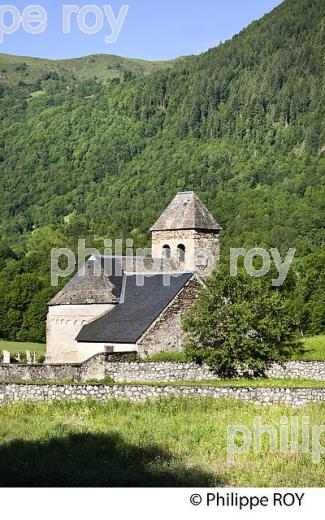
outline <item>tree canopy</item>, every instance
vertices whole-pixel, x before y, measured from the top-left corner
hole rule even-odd
[[[195,190],[222,226],[221,245],[222,256],[231,247],[275,247],[283,254],[295,247],[301,294],[295,300],[301,304],[302,328],[305,332],[320,331],[325,323],[318,302],[324,301],[324,288],[320,284],[320,274],[305,257],[320,267],[322,260],[318,253],[324,242],[324,127],[325,83],[324,79],[325,7],[323,0],[286,0],[280,6],[227,42],[199,56],[188,57],[162,67],[144,67],[144,75],[102,56],[93,77],[91,64],[75,77],[77,62],[67,62],[51,71],[49,62],[38,72],[28,59],[18,61],[19,82],[4,80],[0,83],[0,189],[4,196],[0,198],[0,299],[0,336],[16,338],[26,315],[39,307],[22,292],[22,302],[15,295],[17,284],[26,274],[33,277],[34,296],[49,286],[49,252],[51,247],[76,247],[76,238],[85,238],[89,247],[102,247],[104,238],[134,238],[135,247],[150,246],[149,228],[178,191]],[[97,69],[103,67],[123,67],[113,78],[101,76]]]
[[[200,363],[206,363],[222,375],[233,375],[242,370],[260,372],[271,362],[285,360],[300,347],[296,339],[299,321],[293,303],[280,290],[272,288],[269,277],[255,278],[242,269],[238,272],[237,276],[230,276],[228,267],[219,268],[207,283],[207,289],[203,289],[199,298],[184,322],[184,329],[187,333],[187,342],[185,351],[190,359]]]

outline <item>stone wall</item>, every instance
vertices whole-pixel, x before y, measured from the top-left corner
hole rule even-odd
[[[207,366],[201,366],[194,363],[158,362],[133,362],[127,363],[115,362],[106,365],[106,375],[110,377],[117,382],[124,382],[137,381],[141,382],[162,381],[166,382],[171,381],[179,381],[186,380],[197,381],[217,379],[216,374]],[[282,364],[274,364],[264,372],[267,378],[279,378],[308,379],[325,381],[325,361],[311,361],[303,362],[292,361]]]
[[[219,258],[219,233],[212,233],[193,230],[167,230],[163,231],[152,231],[152,254],[153,258],[161,258],[163,255],[163,246],[169,246],[172,261],[179,265],[178,256],[178,246],[182,244],[185,248],[185,262],[181,264],[183,271],[195,271],[202,275],[210,275]]]
[[[59,365],[43,364],[28,365],[20,364],[0,364],[0,382],[21,381],[40,381],[79,380],[80,365],[66,364]]]
[[[280,403],[292,406],[303,406],[309,403],[317,403],[325,401],[325,388],[266,388],[259,387],[251,388],[245,387],[241,388],[235,387],[178,387],[166,386],[162,387],[143,385],[113,385],[109,386],[101,385],[56,385],[0,384],[0,404],[8,402],[68,400],[78,400],[93,399],[105,401],[111,399],[124,399],[132,401],[144,401],[148,399],[154,399],[174,396],[183,397],[208,397],[216,399],[223,398],[236,399],[264,404],[276,404]]]
[[[139,357],[145,357],[156,353],[167,352],[181,352],[184,347],[184,334],[182,331],[181,323],[184,315],[191,307],[198,296],[199,290],[203,287],[198,277],[193,277],[171,303],[151,326],[141,339],[137,342]]]
[[[134,381],[141,382],[157,382],[161,381],[165,382],[180,381],[198,381],[216,379],[216,375],[206,366],[200,366],[194,363],[159,362],[131,362],[125,363],[115,362],[106,365],[106,375],[116,382],[130,382]]]
[[[100,380],[105,378],[107,361],[107,356],[104,354],[100,354],[91,358],[82,364],[37,364],[33,365],[19,364],[0,364],[0,383],[5,382],[10,382],[27,381],[31,382],[44,381],[58,381],[71,380],[75,381]]]
[[[265,375],[270,378],[286,378],[301,379],[301,378],[325,381],[325,361],[291,361],[281,364],[274,363],[265,371]]]
[[[32,365],[14,364],[8,365],[0,363],[0,382],[35,381],[59,381],[70,380],[77,381],[102,380],[106,377],[110,377],[114,382],[156,382],[161,381],[166,382],[191,380],[197,381],[217,379],[215,373],[206,366],[201,366],[194,363],[159,362],[118,361],[123,354],[115,355],[99,354],[80,364],[46,364]],[[274,363],[266,372],[266,377],[302,379],[301,378],[325,381],[325,361],[313,361],[301,362],[291,361],[282,365]],[[130,359],[128,354],[124,359]]]

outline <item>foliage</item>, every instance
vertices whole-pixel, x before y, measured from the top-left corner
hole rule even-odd
[[[150,64],[113,57],[98,56],[56,63],[28,58],[0,56],[2,67],[0,90],[0,190],[5,196],[0,199],[0,338],[44,340],[45,326],[39,323],[42,305],[46,313],[44,290],[50,287],[49,262],[51,247],[77,247],[77,238],[85,238],[89,247],[103,248],[103,239],[133,237],[136,248],[150,245],[148,229],[178,191],[194,189],[222,226],[221,249],[223,255],[232,247],[277,247],[283,256],[291,246],[297,250],[296,279],[290,294],[301,314],[301,330],[305,333],[319,333],[324,330],[324,287],[321,283],[319,251],[323,243],[324,159],[324,125],[325,87],[324,74],[325,6],[323,0],[287,0],[272,12],[227,42],[199,56],[193,56],[167,64]],[[24,289],[20,297],[17,287],[28,282],[33,290]]]
[[[325,330],[325,252],[317,254],[312,254],[305,257],[296,264],[296,279],[295,288],[292,294],[297,311],[300,316],[301,329],[306,331],[310,334],[319,334]]]
[[[294,312],[292,303],[287,301],[279,291],[271,288],[269,280],[264,278],[255,278],[248,274],[243,269],[238,272],[237,276],[230,276],[226,268],[222,267],[212,277],[208,282],[208,289],[202,291],[198,300],[184,322],[184,328],[188,335],[186,347],[186,353],[190,359],[200,363],[206,363],[221,374],[236,374],[236,370],[250,370],[259,371],[270,362],[287,360],[293,352],[298,349],[299,344],[296,340],[298,320]]]

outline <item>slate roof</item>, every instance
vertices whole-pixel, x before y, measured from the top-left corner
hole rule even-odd
[[[142,257],[136,256],[130,257],[100,256],[102,257],[96,257],[97,261],[100,261],[103,269],[107,276],[111,276],[112,272],[122,274],[122,272],[131,273],[147,272],[152,273],[164,272],[178,269],[178,264],[172,259],[168,260],[161,258]]]
[[[193,230],[203,230],[216,232],[222,229],[208,210],[198,197],[194,191],[178,193],[166,209],[159,218],[151,229],[151,231],[180,230],[192,229]]]
[[[123,271],[118,269],[118,263],[114,263],[109,277],[103,267],[101,260],[92,256],[85,264],[84,269],[80,269],[66,285],[49,303],[50,306],[59,305],[101,304],[116,303],[119,301],[122,285],[122,277]]]
[[[167,262],[165,259],[154,259],[147,257],[135,257],[93,256],[85,263],[85,270],[79,270],[57,295],[48,303],[49,306],[62,305],[103,304],[109,304],[118,303],[120,299],[124,273],[140,273],[149,274],[177,270],[177,266],[172,265],[172,261]]]
[[[143,286],[139,286],[136,274],[125,275],[125,287],[124,302],[119,304],[105,315],[85,325],[76,338],[78,342],[105,343],[123,343],[132,344],[136,343],[143,334],[191,278],[194,273],[183,273],[170,277],[170,286],[164,286],[163,281],[163,274],[155,274],[145,277]]]

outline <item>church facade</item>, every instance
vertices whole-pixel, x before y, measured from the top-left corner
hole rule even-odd
[[[204,277],[211,273],[219,258],[219,235],[221,228],[194,192],[179,192],[151,229],[152,235],[152,258],[93,256],[89,258],[84,266],[49,303],[47,318],[47,339],[46,362],[51,363],[80,363],[94,355],[103,352],[118,353],[137,352],[142,358],[159,352],[177,352],[183,349],[182,318],[192,305],[204,283]]]

